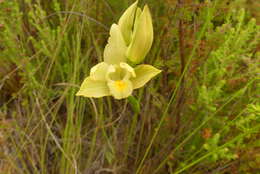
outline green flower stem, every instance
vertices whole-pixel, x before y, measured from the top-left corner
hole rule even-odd
[[[140,111],[140,104],[138,100],[133,96],[132,95],[127,98],[128,100],[128,101],[132,107],[132,108],[134,111],[134,112],[138,114]]]
[[[89,168],[91,164],[91,162],[93,158],[94,154],[94,150],[96,146],[95,147],[96,143],[96,140],[99,127],[97,126],[96,126],[92,137],[91,142],[90,150],[88,154],[89,154],[86,164],[86,168]],[[92,103],[96,119],[95,117],[95,121],[98,122],[98,111],[95,103],[93,99],[91,97],[90,99],[91,103]]]
[[[127,158],[129,151],[129,147],[131,146],[130,143],[134,141],[132,141],[133,139],[134,130],[137,130],[134,128],[136,128],[138,116],[140,112],[140,105],[139,107],[140,103],[138,102],[140,102],[142,95],[143,94],[139,95],[138,99],[137,99],[132,96],[129,98],[127,99],[130,100],[134,100],[137,105],[138,103],[139,111],[134,113],[130,128],[127,138],[127,143],[125,149],[125,153],[123,161],[125,164],[125,162],[127,159]],[[143,93],[143,90],[142,91]]]
[[[105,118],[106,118],[104,114],[104,100],[102,99],[100,99],[99,106],[100,114],[100,118],[101,116],[99,123],[100,121],[99,128],[101,128],[102,133],[105,138],[108,145],[112,153],[113,155],[115,151],[112,144],[111,143],[111,139],[110,141],[109,137],[106,132],[105,127]]]

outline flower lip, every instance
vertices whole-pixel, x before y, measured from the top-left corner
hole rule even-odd
[[[120,65],[121,68],[125,69],[126,72],[129,72],[132,77],[136,77],[136,75],[134,69],[129,65],[127,63],[121,62]]]
[[[111,94],[114,98],[119,99],[125,98],[131,95],[133,88],[132,82],[129,79],[136,76],[136,75],[133,68],[131,66],[124,62],[120,62],[119,64],[109,65],[109,67],[106,75],[107,79],[107,84],[109,88]]]
[[[126,88],[127,84],[123,81],[121,80],[117,80],[119,81],[115,81],[115,85],[118,91],[122,91]]]
[[[122,62],[118,65],[119,64],[114,65],[110,65],[108,68],[107,75],[106,73],[106,78],[109,82],[110,81],[127,80],[133,77],[137,77],[136,76],[134,69],[131,66],[124,62]]]
[[[131,94],[133,90],[133,86],[130,80],[118,80],[116,81],[112,81],[108,82],[108,87],[112,96],[117,99],[121,99],[126,98],[131,95]]]
[[[120,70],[119,66],[117,65],[109,65],[108,72],[107,70],[106,77],[107,81],[115,81],[123,79],[120,77],[122,76]]]

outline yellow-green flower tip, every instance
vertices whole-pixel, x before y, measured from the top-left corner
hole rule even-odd
[[[108,40],[108,44],[106,46],[104,50],[104,62],[108,63],[109,64],[117,64],[121,62],[125,62],[126,60],[126,56],[125,54],[127,47],[124,40],[120,29],[118,25],[117,24],[113,24],[111,27],[110,32],[110,36]]]
[[[146,5],[140,15],[136,20],[131,42],[127,49],[126,55],[128,59],[132,62],[136,64],[138,64],[143,61],[145,57],[151,48],[153,40],[153,31],[152,20],[150,12],[148,6]]]
[[[131,5],[123,14],[120,18],[118,24],[124,38],[126,45],[129,45],[131,40],[132,30],[134,22],[137,6],[138,1],[137,1]]]

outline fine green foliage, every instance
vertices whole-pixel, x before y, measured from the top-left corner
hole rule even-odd
[[[128,99],[116,100],[111,96],[100,98],[87,98],[75,96],[82,82],[91,73],[90,68],[104,60],[103,53],[110,34],[109,30],[112,24],[119,21],[125,30],[124,37],[130,42],[129,33],[135,32],[120,20],[123,13],[134,1],[124,0],[95,1],[91,0],[0,0],[0,174],[88,174],[92,173],[145,174],[157,173],[166,174],[199,174],[212,173],[225,174],[229,173],[254,174],[259,171],[260,159],[259,153],[260,111],[260,35],[259,2],[248,0],[179,1],[175,0],[139,0],[138,6],[144,7],[145,3],[149,6],[153,24],[153,44],[149,52],[140,50],[140,54],[147,54],[143,63],[152,65],[163,71],[159,74],[148,67],[140,67],[135,72],[140,79],[130,79],[136,88]],[[139,38],[135,37],[136,42],[141,43]],[[133,44],[134,51],[139,51]],[[143,73],[145,68],[149,73]],[[146,87],[141,87],[147,82]],[[157,74],[155,78],[148,81]],[[146,49],[150,48],[149,43]]]

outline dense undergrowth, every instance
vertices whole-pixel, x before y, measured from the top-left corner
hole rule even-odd
[[[259,123],[260,119],[260,25],[260,2],[248,0],[181,1],[173,0],[139,0],[140,5],[147,3],[151,9],[155,33],[153,46],[145,61],[164,71],[144,88],[134,92],[137,101],[131,103],[127,100],[114,100],[111,96],[100,99],[90,99],[75,96],[81,82],[88,74],[91,67],[103,59],[102,55],[111,24],[117,21],[121,14],[133,1],[127,0],[99,0],[0,0],[0,174],[74,174],[110,173],[149,174],[153,173],[172,174],[255,174],[259,173],[260,159]]]

